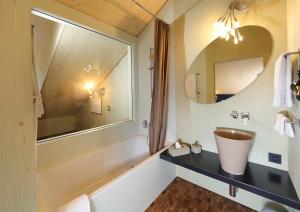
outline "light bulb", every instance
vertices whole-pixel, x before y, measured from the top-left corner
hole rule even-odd
[[[237,46],[238,42],[238,40],[235,36],[234,40],[234,44],[236,44]]]
[[[226,27],[224,26],[223,26],[219,29],[219,33],[221,38],[225,38],[227,33]]]
[[[227,32],[231,31],[231,28],[229,24],[226,25],[226,30]]]
[[[227,32],[225,40],[228,41],[230,37],[228,33]]]
[[[240,23],[237,21],[236,20],[233,24],[233,27],[236,29],[240,27]]]
[[[219,28],[222,23],[220,21],[216,21],[214,24],[215,29],[216,28]]]
[[[87,92],[92,92],[92,88],[93,89],[95,85],[94,82],[88,82],[85,84],[85,88],[89,91]]]
[[[239,41],[243,41],[243,37],[240,33],[238,29],[237,32],[237,33]]]
[[[235,30],[232,28],[230,31],[231,35],[234,36],[235,36]]]

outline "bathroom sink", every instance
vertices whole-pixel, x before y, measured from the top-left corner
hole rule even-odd
[[[243,175],[245,170],[248,159],[249,152],[251,148],[251,144],[255,137],[255,133],[253,132],[235,129],[227,128],[217,128],[214,132],[215,139],[218,151],[222,169],[227,172],[234,175]]]

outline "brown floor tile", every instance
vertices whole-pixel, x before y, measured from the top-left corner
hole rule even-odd
[[[160,195],[149,207],[146,212],[205,212],[254,212],[254,210],[248,208],[242,205],[200,187],[191,183],[180,178],[176,178]]]

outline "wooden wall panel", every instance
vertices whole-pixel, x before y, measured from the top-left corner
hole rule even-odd
[[[133,35],[138,36],[147,24],[152,20],[152,16],[143,10],[130,0],[55,0],[66,5],[82,12],[99,20],[109,24],[121,30]],[[139,0],[139,2],[153,14],[156,14],[159,10],[166,2],[168,0]]]
[[[31,212],[36,211],[35,200],[35,126],[36,122],[33,110],[32,68],[31,59],[31,11],[30,13],[31,4],[31,0],[0,0],[0,32],[1,36],[0,45],[0,212]]]

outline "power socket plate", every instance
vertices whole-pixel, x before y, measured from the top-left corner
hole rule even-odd
[[[269,162],[280,164],[281,164],[282,158],[280,154],[270,153],[268,155]]]

